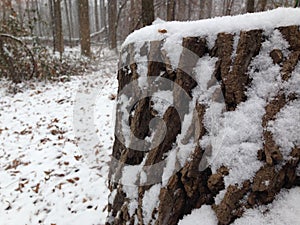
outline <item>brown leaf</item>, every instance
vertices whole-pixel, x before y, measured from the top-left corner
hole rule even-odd
[[[58,123],[59,121],[59,119],[55,118],[56,119],[52,119],[51,122],[54,123]]]
[[[60,132],[59,131],[55,129],[50,131],[52,135],[56,135]]]
[[[59,104],[62,104],[66,99],[62,99],[55,101]]]
[[[38,193],[40,187],[40,183],[39,183],[34,187],[31,189],[36,193]]]
[[[45,171],[43,172],[47,175],[50,175],[54,170],[47,170],[49,171]]]
[[[116,94],[111,94],[109,97],[110,100],[115,100],[116,98]]]
[[[44,144],[48,141],[50,141],[52,140],[48,138],[44,138],[40,140],[40,143]]]
[[[21,135],[30,134],[33,132],[31,130],[27,130],[26,128],[20,132]],[[29,127],[29,129],[30,129],[30,128]]]
[[[56,186],[60,191],[62,189],[62,185],[66,183],[63,182],[61,183],[60,183],[57,185]]]
[[[52,135],[63,134],[67,132],[60,129],[54,129],[50,131]]]
[[[78,162],[82,157],[82,155],[75,155],[74,157]]]
[[[6,167],[5,170],[14,169],[16,169],[20,164],[21,166],[21,161],[17,159],[14,159],[11,164]]]
[[[162,34],[167,33],[167,30],[165,29],[159,29],[158,32],[160,33],[164,33]]]
[[[74,183],[76,182],[72,179],[67,179],[68,182],[73,184]]]
[[[60,177],[64,177],[66,175],[64,174],[54,174],[54,176]]]

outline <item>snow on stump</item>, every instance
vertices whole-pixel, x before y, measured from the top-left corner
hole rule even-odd
[[[115,138],[109,174],[109,186],[111,193],[109,197],[107,224],[155,224],[160,225],[189,224],[183,217],[193,212],[193,218],[199,219],[192,224],[226,224],[237,223],[248,211],[273,202],[278,194],[284,190],[290,189],[299,191],[300,181],[300,169],[299,165],[300,151],[300,63],[300,9],[277,9],[272,11],[260,13],[218,18],[193,22],[160,22],[135,32],[128,37],[123,45],[119,63],[118,79],[119,85],[116,115]],[[264,212],[259,211],[262,219],[268,211],[267,205]]]

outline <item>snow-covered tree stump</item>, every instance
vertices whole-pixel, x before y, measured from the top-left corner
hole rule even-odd
[[[299,165],[300,151],[300,63],[300,9],[279,9],[270,12],[240,16],[219,18],[191,23],[159,23],[135,32],[125,41],[121,54],[118,74],[119,88],[116,122],[116,132],[109,177],[109,187],[111,191],[109,199],[107,224],[142,224],[175,225],[186,215],[190,214],[193,209],[200,208],[199,217],[211,214],[216,224],[230,224],[242,217],[247,210],[272,203],[280,190],[300,187],[300,169]]]

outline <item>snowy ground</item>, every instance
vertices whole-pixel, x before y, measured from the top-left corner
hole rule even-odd
[[[104,209],[107,203],[107,174],[109,157],[113,140],[113,132],[112,119],[114,104],[111,96],[116,93],[117,85],[115,75],[116,61],[112,61],[107,67],[98,72],[84,76],[72,77],[70,82],[52,83],[36,83],[22,92],[15,95],[6,94],[7,84],[4,80],[0,82],[0,225],[49,224],[62,225],[66,224],[81,225],[104,224],[106,213]],[[87,105],[81,106],[78,99],[83,93],[86,98]],[[87,111],[93,112],[91,120]],[[84,131],[83,127],[92,129]],[[85,143],[89,148],[93,144],[91,149],[86,148]],[[83,106],[92,107],[88,109]],[[73,118],[76,113],[76,120]]]

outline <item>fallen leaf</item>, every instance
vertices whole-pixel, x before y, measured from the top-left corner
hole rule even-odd
[[[38,193],[40,187],[40,183],[39,183],[34,187],[31,189],[36,193]]]
[[[167,30],[165,29],[159,29],[158,32],[160,33],[164,33],[162,34],[167,33]]]
[[[77,161],[81,159],[82,157],[82,155],[75,155],[74,157]]]
[[[68,182],[73,184],[74,183],[76,182],[72,179],[67,179]]]

